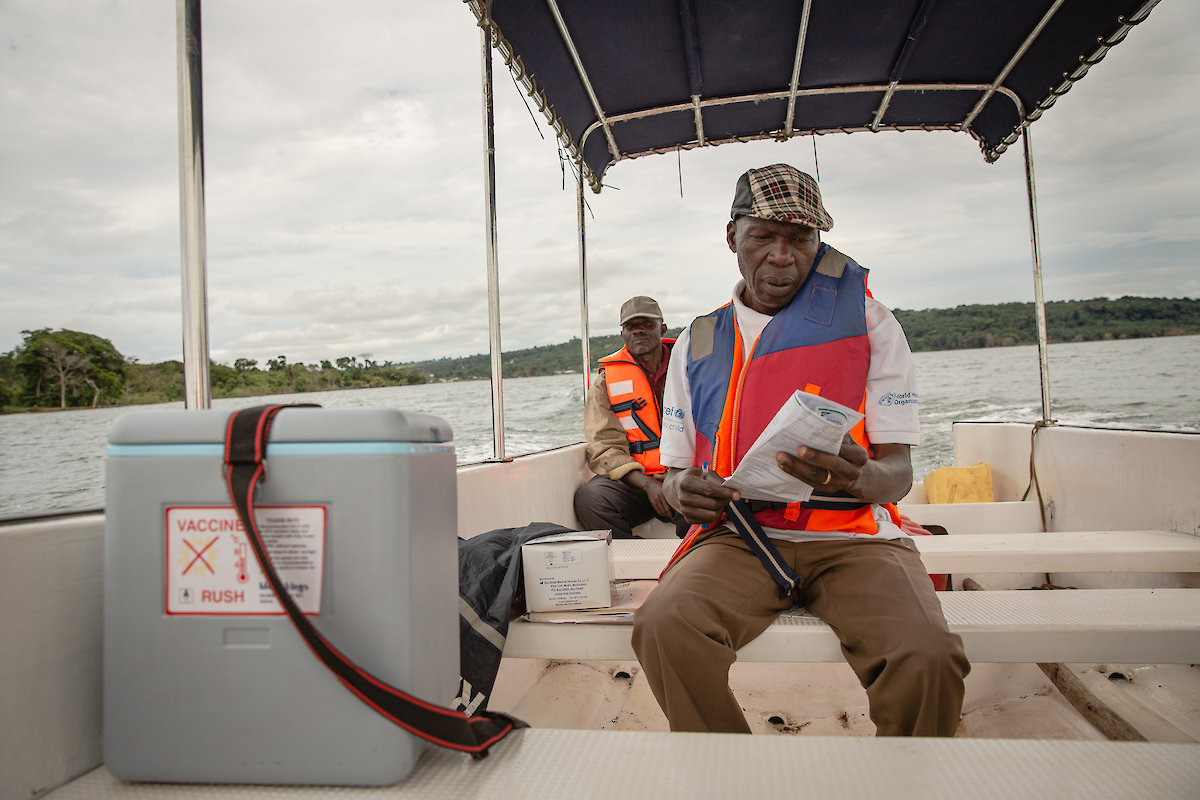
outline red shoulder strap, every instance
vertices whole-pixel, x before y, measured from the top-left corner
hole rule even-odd
[[[265,457],[270,428],[274,418],[286,405],[274,404],[235,411],[229,418],[226,429],[224,458],[227,487],[262,572],[294,626],[318,659],[358,698],[398,726],[434,744],[470,753],[477,758],[485,756],[489,747],[513,730],[527,726],[523,722],[496,712],[486,711],[470,717],[460,712],[428,703],[387,684],[356,665],[325,639],[302,613],[281,581],[265,546],[254,516],[254,492],[266,469]]]

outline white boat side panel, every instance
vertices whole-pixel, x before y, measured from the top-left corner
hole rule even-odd
[[[1194,534],[1200,532],[1200,492],[1195,491],[1200,469],[1200,434],[1164,433],[1066,428],[1051,428],[1039,432],[1035,459],[1044,497],[1055,504],[1050,529],[1114,529],[1155,528]]]
[[[1021,797],[1084,797],[1095,800],[1139,797],[1192,799],[1200,782],[1200,745],[1094,741],[1047,741],[996,739],[752,736],[731,734],[529,729],[517,732],[495,746],[487,759],[474,761],[458,753],[432,748],[422,757],[409,779],[398,786],[370,790],[371,797],[461,800],[472,798],[564,797],[581,800],[638,797],[722,798],[795,794],[799,786],[807,797],[918,799],[933,797],[971,797],[980,800],[1009,800]],[[314,790],[265,787],[134,785],[121,784],[102,768],[49,795],[54,800],[117,800],[128,797],[218,797],[233,800],[312,796]],[[358,797],[362,790],[329,788],[318,791],[321,797]]]
[[[584,477],[591,474],[585,464],[585,445],[579,444],[504,461],[463,467],[458,470],[458,537],[467,538],[495,529],[522,526],[535,522],[550,522],[574,529],[579,528],[573,507],[574,491]]]
[[[99,513],[0,526],[0,655],[0,735],[0,797],[29,798],[100,764],[102,594],[104,515]]]
[[[897,507],[904,516],[922,525],[933,524],[943,526],[953,535],[964,534],[1022,532],[1038,532],[1043,531],[1039,507],[1036,501],[1007,501],[1007,502],[934,504],[918,503],[903,503]]]
[[[1029,453],[1032,425],[1024,423],[976,423],[954,422],[953,431],[956,466],[971,466],[983,462],[989,463],[992,475],[995,501],[1016,501],[1021,499],[1029,482]]]
[[[926,504],[927,500],[924,488],[924,479],[914,480],[909,492],[899,501],[899,505],[912,504]]]
[[[1200,535],[1200,493],[1195,491],[1195,479],[1200,473],[1200,434],[1050,426],[1039,431],[1036,438],[1036,468],[1051,530],[1118,530],[1155,529]],[[954,423],[955,463],[966,467],[986,460],[991,466],[996,500],[1020,499],[1029,483],[1030,425],[1014,423]]]

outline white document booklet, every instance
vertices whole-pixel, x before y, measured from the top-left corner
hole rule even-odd
[[[825,398],[798,390],[782,404],[782,406],[745,455],[732,475],[724,482],[725,486],[739,491],[743,498],[787,502],[802,502],[813,494],[812,486],[786,473],[777,465],[776,454],[781,451],[794,454],[798,447],[803,446],[827,453],[839,453],[844,435],[864,417],[857,411]]]

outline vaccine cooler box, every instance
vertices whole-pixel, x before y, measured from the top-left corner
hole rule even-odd
[[[103,742],[105,763],[113,775],[127,781],[388,786],[406,777],[425,744],[358,700],[307,648],[263,579],[228,497],[223,472],[223,440],[229,410],[127,412],[110,428],[107,464],[104,612]],[[257,519],[283,583],[326,640],[372,675],[427,702],[449,707],[455,697],[458,673],[456,467],[450,427],[438,417],[389,409],[331,409],[286,407],[274,420],[267,452],[267,475],[256,496]]]

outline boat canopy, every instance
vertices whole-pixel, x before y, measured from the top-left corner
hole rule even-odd
[[[582,365],[585,387],[590,384],[584,185],[599,193],[607,169],[616,162],[658,153],[760,139],[786,140],[794,136],[895,130],[962,131],[976,139],[987,162],[995,161],[1019,138],[1023,143],[1031,236],[1043,425],[1052,424],[1037,205],[1029,127],[1150,13],[1160,0],[738,0],[466,0],[482,30],[487,229],[495,450],[497,459],[504,453],[496,257],[491,49],[497,49],[515,78],[535,100],[577,168]]]
[[[899,130],[964,130],[979,142],[984,158],[994,162],[1017,138],[1023,139],[1031,230],[1043,424],[1051,419],[1038,225],[1029,126],[1148,15],[1160,0],[605,0],[464,0],[481,26],[489,317],[495,458],[504,459],[497,254],[491,49],[495,48],[544,114],[576,166],[583,380],[590,383],[584,185],[598,192],[607,169],[615,162],[652,154],[734,142],[844,132]],[[200,0],[177,0],[185,395],[187,408],[210,407],[206,299]]]
[[[466,0],[481,23],[490,13],[496,47],[583,171],[584,180],[598,193],[607,168],[619,161],[656,153],[733,142],[839,132],[925,130],[965,131],[978,141],[985,160],[994,161],[1021,136],[1024,126],[1035,120],[1150,13],[1159,0],[802,0],[606,0],[602,3],[549,0]]]

